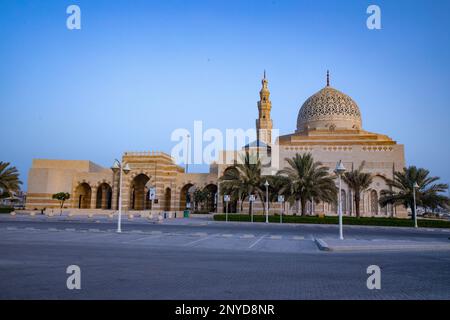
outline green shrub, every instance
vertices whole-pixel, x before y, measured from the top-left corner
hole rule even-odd
[[[388,218],[375,218],[363,217],[359,218],[353,217],[343,217],[343,223],[347,225],[359,225],[382,226],[413,227],[415,223],[410,219]],[[290,215],[288,216],[283,216],[283,223],[294,223],[317,224],[338,224],[338,216],[327,216],[322,218],[315,216],[294,216]],[[440,220],[433,220],[419,219],[418,222],[419,227],[434,228],[450,228],[450,221]],[[228,214],[228,221],[246,222],[250,222],[252,218],[247,214]],[[253,222],[265,222],[265,215],[253,215]],[[269,222],[278,223],[280,222],[280,215],[269,215]],[[225,214],[214,214],[214,220],[219,221],[225,221]]]
[[[14,208],[10,207],[0,207],[0,214],[8,214],[13,211],[14,211]]]

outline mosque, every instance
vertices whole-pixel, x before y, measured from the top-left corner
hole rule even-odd
[[[231,165],[221,161],[211,164],[208,173],[187,173],[184,168],[176,164],[170,155],[163,152],[150,152],[124,152],[122,162],[130,168],[128,173],[122,175],[122,194],[119,193],[119,175],[116,170],[102,167],[88,160],[67,160],[33,159],[28,178],[28,190],[26,206],[29,210],[58,207],[60,202],[52,199],[52,195],[59,192],[68,192],[71,196],[65,206],[69,210],[84,212],[117,212],[120,196],[123,211],[128,212],[144,213],[151,211],[179,212],[189,207],[195,189],[208,189],[211,194],[219,195],[219,179]],[[263,170],[263,174],[272,174],[287,165],[286,158],[292,158],[296,154],[311,153],[316,160],[333,170],[340,159],[348,170],[359,167],[361,163],[365,162],[364,170],[373,174],[374,178],[370,189],[362,194],[360,209],[362,216],[407,217],[407,212],[403,207],[395,206],[379,207],[378,200],[381,190],[387,188],[385,178],[393,178],[394,171],[400,171],[405,166],[404,146],[397,143],[388,136],[363,130],[361,113],[358,106],[351,97],[330,86],[329,74],[327,73],[326,86],[307,99],[299,110],[295,132],[278,137],[272,143],[272,128],[270,92],[268,86],[268,80],[264,72],[258,105],[258,117],[256,121],[257,140],[243,148],[247,151],[251,148],[269,150],[266,156],[280,159]],[[309,204],[307,206],[308,214],[337,215],[337,205],[328,203]],[[351,191],[343,182],[342,197],[342,213],[349,216],[356,215]],[[224,205],[222,197],[216,195],[207,205],[210,212],[224,212]],[[242,151],[233,150],[222,151],[220,159],[230,154],[236,155]],[[262,213],[263,209],[262,203],[257,200],[254,207],[255,213]],[[298,209],[293,205],[285,214],[294,214]],[[272,204],[271,211],[280,212],[276,204]],[[150,197],[151,192],[156,193],[156,197]]]

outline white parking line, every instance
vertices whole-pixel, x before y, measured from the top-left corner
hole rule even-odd
[[[89,232],[102,232],[98,229],[88,229]]]
[[[154,239],[162,237],[162,233],[161,235],[149,235],[141,237],[138,238],[125,241],[121,241],[122,244],[126,244],[142,240],[147,239]]]
[[[234,236],[231,234],[223,234],[220,236],[228,238]]]
[[[296,240],[304,240],[304,237],[302,236],[294,236],[293,239]]]
[[[247,248],[251,249],[252,248],[264,238],[267,234],[265,234],[263,235],[254,242]]]
[[[193,236],[207,236],[208,234],[209,233],[202,232],[199,232],[191,234]]]
[[[252,234],[243,234],[245,235],[241,236],[241,238],[246,239],[250,238],[254,238],[255,236]]]
[[[215,234],[208,236],[192,241],[185,244],[184,246],[188,246],[202,241],[209,239],[217,235]]]
[[[77,240],[85,240],[94,238],[98,238],[108,236],[109,234],[104,233],[100,234],[96,233],[98,234],[85,235],[79,234],[77,236],[73,236],[68,239],[64,239],[61,241],[65,242]]]
[[[269,237],[271,238],[269,239],[278,240],[282,238],[282,236],[277,235],[273,235]]]

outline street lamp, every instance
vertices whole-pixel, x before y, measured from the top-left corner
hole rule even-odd
[[[185,168],[185,172],[188,173],[189,157],[190,139],[190,134],[187,134],[187,142],[186,159]]]
[[[340,240],[343,240],[343,227],[342,208],[341,189],[341,177],[342,175],[345,171],[346,170],[341,160],[340,159],[338,163],[337,164],[334,172],[338,175],[339,179],[339,185],[338,204],[339,224],[339,234]]]
[[[265,203],[266,211],[266,223],[269,223],[268,216],[268,190],[269,184],[267,180],[266,180],[264,184],[264,185],[266,189],[266,205]]]
[[[128,174],[131,170],[127,162],[123,167],[123,163],[122,163],[116,159],[112,167],[111,168],[114,173],[120,172],[119,173],[119,200],[118,207],[119,205],[118,219],[117,232],[121,234],[121,224],[122,204],[122,172],[126,174]]]
[[[416,197],[416,189],[420,188],[416,181],[413,185],[413,194],[414,210],[414,214],[415,228],[418,228],[417,218],[417,214]]]

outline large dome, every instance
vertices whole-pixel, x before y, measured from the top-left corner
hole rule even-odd
[[[331,130],[340,129],[361,129],[362,126],[361,115],[359,108],[355,102],[347,95],[327,85],[327,86],[307,99],[302,106],[299,112],[297,122],[297,132],[314,129],[327,129]]]

